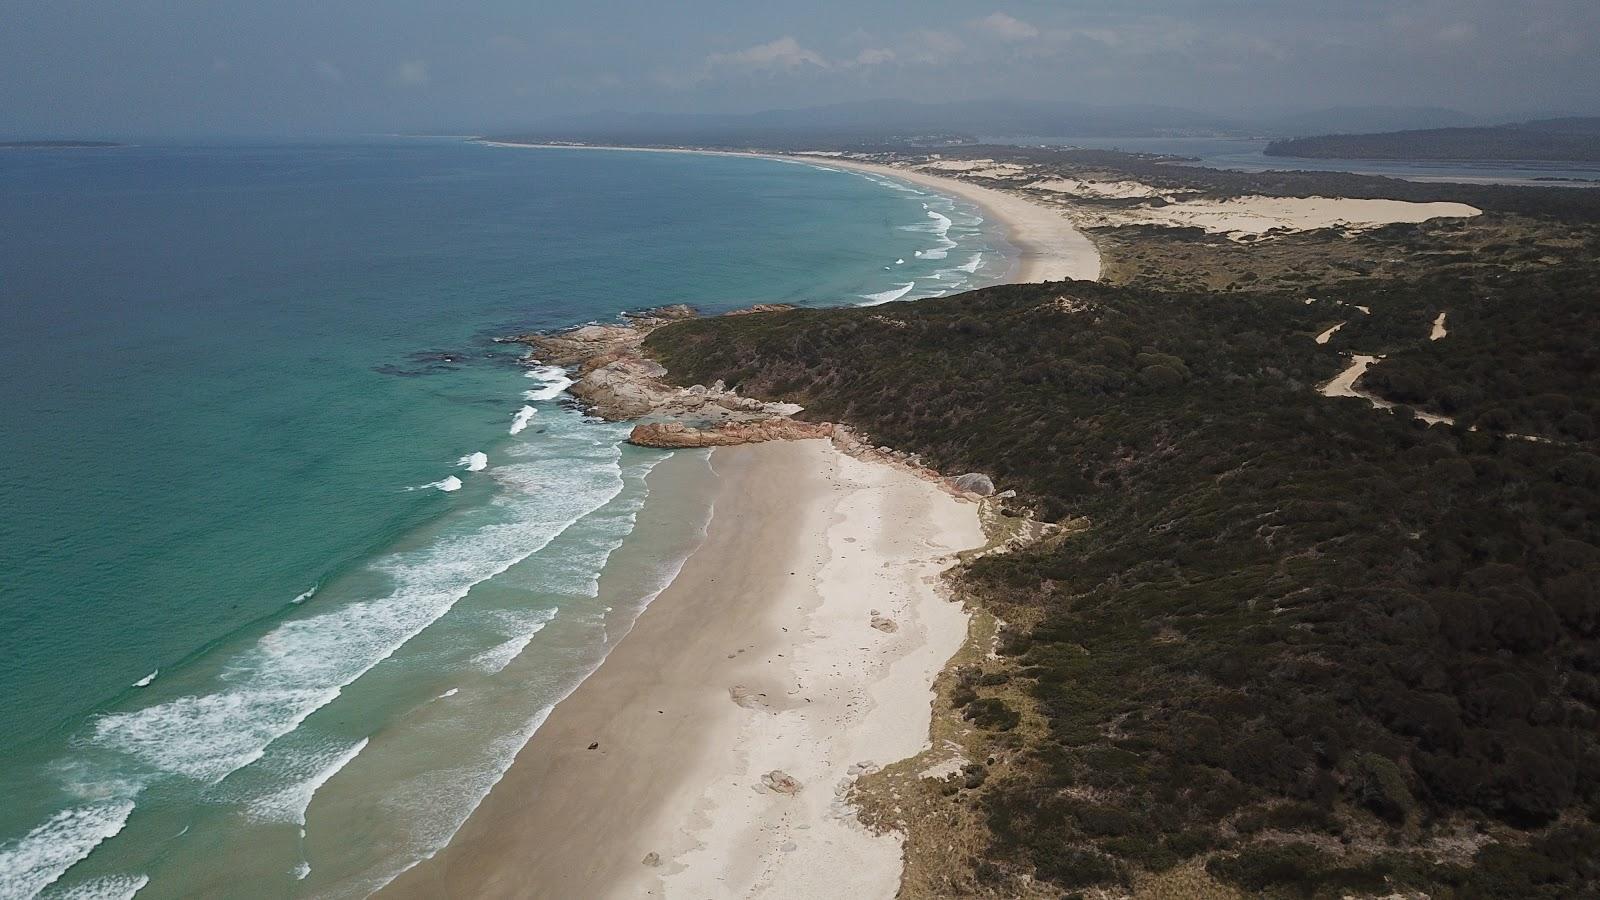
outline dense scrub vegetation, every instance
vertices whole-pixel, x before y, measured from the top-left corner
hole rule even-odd
[[[1163,228],[1155,226],[1128,226],[1095,229],[1090,235],[1102,249],[1102,278],[1111,283],[1137,283],[1165,289],[1238,290],[1265,285],[1320,287],[1350,279],[1498,278],[1510,273],[1561,267],[1582,267],[1600,256],[1600,227],[1586,223],[1561,223],[1515,214],[1491,213],[1467,219],[1443,219],[1351,232],[1335,228],[1277,235],[1247,243],[1194,228]]]
[[[1044,518],[1089,520],[1066,537],[974,563],[962,574],[967,591],[1011,623],[996,677],[964,681],[955,699],[998,748],[983,776],[950,785],[948,802],[977,804],[991,845],[947,894],[1017,896],[1026,877],[1063,895],[1188,865],[1251,895],[1334,896],[1425,889],[1435,897],[1594,896],[1600,879],[1600,460],[1592,445],[1543,445],[1386,414],[1357,399],[1323,399],[1313,388],[1342,368],[1339,344],[1313,344],[1330,311],[1295,291],[1182,292],[1071,283],[1000,287],[919,303],[686,321],[655,331],[646,344],[684,384],[723,378],[751,395],[800,401],[813,418],[846,422],[947,472],[986,471]],[[1458,323],[1447,340],[1424,347],[1429,311],[1446,299],[1390,282],[1343,282],[1339,289],[1375,311],[1360,339],[1391,342],[1396,373],[1412,373],[1419,393],[1465,382],[1490,402],[1510,383],[1471,361],[1507,335],[1521,394],[1539,410],[1543,391],[1563,392],[1576,412],[1594,403],[1593,361],[1565,342],[1585,300],[1563,274],[1447,302]]]
[[[1336,335],[1330,346],[1388,355],[1361,380],[1361,385],[1387,399],[1449,416],[1464,426],[1579,443],[1600,437],[1600,292],[1600,273],[1585,268],[1558,268],[1536,273],[1439,277],[1398,287],[1357,285],[1334,293],[1342,301],[1375,309],[1373,316],[1354,316]],[[1444,313],[1447,336],[1437,341],[1423,339],[1437,314]]]
[[[1428,160],[1497,160],[1600,161],[1600,118],[1568,118],[1486,127],[1458,127],[1361,134],[1334,134],[1274,141],[1264,151],[1269,156],[1320,158]]]

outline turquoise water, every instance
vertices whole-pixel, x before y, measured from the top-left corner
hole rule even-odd
[[[562,372],[527,368],[494,335],[613,318],[619,310],[686,301],[710,313],[754,302],[861,303],[945,293],[995,278],[1006,262],[973,208],[883,179],[766,160],[663,154],[494,148],[441,139],[324,145],[135,147],[100,151],[8,151],[0,155],[0,460],[0,885],[0,896],[361,896],[445,842],[552,705],[584,677],[694,545],[708,511],[681,485],[653,472],[668,455],[621,445],[626,427],[590,421],[564,401]]]

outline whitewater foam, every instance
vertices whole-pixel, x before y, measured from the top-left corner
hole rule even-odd
[[[281,790],[248,803],[248,810],[253,817],[263,821],[280,822],[304,826],[309,807],[317,791],[355,758],[368,744],[368,738],[363,738],[352,745],[342,748],[331,748],[300,762],[315,768],[309,776]]]
[[[149,883],[149,876],[142,875],[112,875],[95,878],[69,888],[53,891],[49,894],[49,900],[130,900]]]
[[[138,688],[146,687],[153,683],[161,670],[157,669],[148,674],[142,678],[134,682],[132,686]]]
[[[436,488],[441,491],[446,492],[454,492],[460,490],[464,483],[456,476],[451,475],[445,478],[440,481],[432,483],[427,486]]]
[[[509,430],[509,434],[514,435],[518,434],[526,428],[537,411],[534,407],[525,405],[514,415],[512,423]]]
[[[859,295],[869,302],[861,305],[875,305],[895,301],[907,295],[915,286],[915,281],[896,286],[896,288],[873,294]]]
[[[573,379],[569,377],[565,369],[557,366],[540,366],[527,372],[525,376],[543,382],[539,388],[528,390],[523,394],[526,399],[533,402],[553,400],[574,383]]]
[[[488,463],[488,455],[480,451],[462,457],[458,460],[458,464],[466,467],[467,471],[472,472],[476,472],[481,471],[487,467]]]
[[[982,262],[984,254],[981,252],[973,254],[967,263],[957,267],[961,271],[971,274],[975,274]]]
[[[313,586],[295,597],[291,602],[296,605],[302,604],[313,597],[314,597],[318,589],[318,585]]]
[[[530,614],[518,614],[504,613],[498,617],[507,622],[516,633],[508,639],[474,656],[471,664],[488,675],[497,674],[519,656],[531,641],[556,616],[556,609],[534,611]]]
[[[55,814],[21,838],[0,845],[0,897],[31,898],[60,878],[67,870],[86,857],[98,845],[121,831],[134,807],[130,799],[67,808]]]
[[[604,662],[601,656],[575,675],[559,694],[535,712],[521,729],[497,739],[490,748],[490,759],[476,772],[464,766],[440,773],[444,778],[463,779],[467,783],[439,784],[428,787],[414,781],[397,787],[393,800],[396,807],[439,815],[430,843],[420,849],[415,858],[390,874],[369,883],[366,887],[371,894],[422,862],[432,858],[450,842],[463,824],[509,769],[515,757],[542,725],[554,707],[567,697]],[[685,555],[667,562],[658,569],[655,578],[635,605],[635,616],[616,637],[607,634],[607,642],[611,647],[630,630],[637,617],[677,576],[689,557]],[[630,476],[644,477],[661,460],[655,459],[630,468]],[[441,797],[454,798],[471,795],[470,805],[455,807],[438,802]],[[706,537],[713,512],[708,506],[706,518],[697,525],[696,534],[702,540]],[[626,519],[631,524],[643,502],[640,496],[628,505]]]
[[[564,490],[532,494],[508,490],[475,513],[483,520],[421,548],[399,552],[374,563],[369,569],[388,576],[394,588],[385,596],[342,604],[319,614],[283,622],[230,662],[215,693],[187,696],[129,712],[108,715],[95,723],[88,741],[98,748],[127,755],[168,774],[213,784],[261,757],[270,743],[299,727],[306,717],[339,696],[343,689],[447,612],[470,589],[542,549],[575,522],[609,502],[622,488],[619,426],[597,426],[578,438],[548,441],[547,456],[497,467],[507,483],[560,482]]]

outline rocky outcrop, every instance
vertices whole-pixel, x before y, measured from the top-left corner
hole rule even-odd
[[[576,379],[567,391],[593,414],[612,421],[641,420],[630,440],[638,445],[665,448],[708,447],[765,441],[830,436],[831,426],[796,422],[787,418],[801,408],[792,404],[767,403],[740,396],[719,381],[711,385],[677,386],[666,380],[667,370],[644,354],[643,341],[655,328],[697,315],[691,307],[678,305],[625,314],[623,324],[590,324],[552,334],[531,334],[505,339],[530,346],[529,362],[575,369]],[[744,315],[782,312],[794,307],[778,304],[762,304],[737,312]]]
[[[639,356],[642,341],[654,329],[670,322],[695,317],[697,312],[688,305],[678,304],[623,314],[625,324],[589,324],[551,334],[532,333],[503,338],[502,342],[527,344],[532,348],[531,357],[544,364],[578,368],[582,374],[622,358]]]
[[[795,305],[789,304],[759,303],[745,308],[734,310],[724,314],[728,316],[738,316],[763,313],[783,312],[795,309]]]
[[[773,417],[754,421],[729,422],[709,427],[695,427],[674,421],[641,423],[635,427],[628,438],[629,442],[639,446],[672,449],[727,446],[776,440],[794,440],[832,437],[833,427],[830,423],[806,423],[783,417]]]
[[[769,417],[786,413],[788,409],[741,397],[718,383],[710,387],[698,385],[684,388],[665,382],[666,369],[653,360],[640,356],[619,356],[585,372],[581,365],[579,378],[567,391],[583,402],[594,414],[612,421],[644,418],[693,420],[707,423]]]
[[[989,496],[995,493],[996,488],[989,476],[979,473],[968,473],[957,477],[953,481],[953,486],[958,492],[976,494],[980,496]]]

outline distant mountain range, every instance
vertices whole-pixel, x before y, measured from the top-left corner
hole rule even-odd
[[[974,140],[979,136],[1012,135],[1055,136],[1059,135],[1158,136],[1187,133],[1210,134],[1236,129],[1239,123],[1179,108],[1152,106],[1106,107],[1072,103],[1036,103],[1009,101],[922,104],[900,101],[874,100],[815,107],[736,114],[679,114],[606,112],[550,118],[514,137],[561,140],[784,145],[799,143],[858,143],[920,136]]]
[[[1254,129],[1262,135],[1290,137],[1315,134],[1379,132],[1406,129],[1425,129],[1476,126],[1490,124],[1494,121],[1449,108],[1433,107],[1367,106],[1343,106],[1309,111],[1295,111],[1253,117]]]
[[[114,142],[91,140],[21,140],[19,141],[0,141],[0,149],[61,149],[104,148],[119,147],[124,145]]]
[[[1159,105],[1104,106],[1084,103],[1001,100],[922,103],[893,100],[870,100],[822,106],[746,113],[711,114],[629,113],[610,111],[551,117],[507,137],[563,141],[784,146],[897,142],[916,137],[953,140],[1095,137],[1151,138],[1168,137],[1267,137],[1346,132],[1382,131],[1403,128],[1439,128],[1486,125],[1487,121],[1460,111],[1434,107],[1336,107],[1318,110],[1230,116]]]
[[[1456,127],[1360,134],[1332,134],[1275,141],[1265,149],[1266,155],[1284,157],[1352,159],[1428,160],[1478,160],[1600,162],[1600,117],[1578,117],[1540,120],[1484,127]]]

